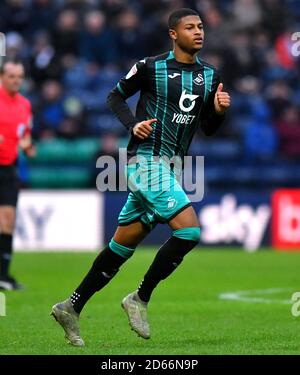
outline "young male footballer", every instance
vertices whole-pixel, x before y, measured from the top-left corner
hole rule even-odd
[[[200,238],[200,230],[197,216],[187,196],[176,179],[174,171],[166,165],[165,160],[176,156],[182,159],[187,152],[195,131],[200,127],[205,135],[213,135],[220,126],[230,105],[230,95],[225,91],[215,68],[201,60],[197,56],[203,45],[204,39],[203,25],[198,13],[190,9],[183,8],[175,11],[170,15],[168,24],[170,37],[173,41],[173,50],[158,56],[145,58],[135,64],[126,77],[122,78],[108,96],[108,104],[113,112],[130,133],[130,139],[127,151],[128,155],[127,174],[130,191],[127,201],[120,213],[118,220],[119,224],[113,237],[107,246],[100,252],[86,276],[68,299],[53,306],[52,313],[65,331],[67,340],[74,346],[83,346],[85,341],[80,337],[79,324],[79,316],[84,306],[94,293],[102,289],[117,273],[121,265],[132,256],[137,246],[157,223],[167,223],[173,231],[171,237],[161,246],[138,288],[123,299],[121,304],[128,317],[131,328],[144,339],[150,339],[150,329],[147,317],[147,307],[153,291],[160,281],[165,279],[174,272],[184,258],[197,244]],[[135,117],[125,101],[139,91],[140,95]],[[138,185],[136,177],[138,173],[145,184]],[[162,188],[167,180],[169,189]]]

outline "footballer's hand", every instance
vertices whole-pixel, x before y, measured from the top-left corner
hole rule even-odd
[[[4,140],[4,138],[0,133],[0,146],[1,144]]]
[[[133,128],[133,134],[138,138],[143,140],[147,138],[148,138],[152,131],[153,130],[152,125],[154,123],[158,120],[156,119],[149,119],[151,120],[147,120],[137,123]]]
[[[224,115],[226,111],[230,106],[230,96],[227,92],[223,92],[223,85],[224,84],[220,83],[217,89],[217,91],[215,95],[214,102],[215,110],[218,115]]]

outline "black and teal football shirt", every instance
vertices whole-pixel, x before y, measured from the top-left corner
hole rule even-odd
[[[156,123],[152,124],[153,130],[148,139],[140,140],[131,133],[127,151],[129,158],[136,155],[141,155],[147,158],[155,156],[164,156],[171,158],[176,155],[182,157],[187,154],[189,146],[198,127],[207,135],[213,134],[223,121],[223,117],[216,114],[214,107],[214,98],[220,79],[215,67],[197,58],[195,63],[191,64],[182,63],[175,60],[174,53],[171,51],[158,56],[146,58],[136,63],[126,76],[122,78],[111,92],[108,98],[108,102],[113,111],[124,125],[129,129],[138,122],[153,118],[157,119]],[[121,105],[113,104],[113,97],[120,95],[125,100],[140,90],[140,95],[135,116],[124,116],[126,109]]]

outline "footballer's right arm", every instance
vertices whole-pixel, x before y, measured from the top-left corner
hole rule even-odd
[[[150,120],[139,122],[133,114],[130,109],[126,101],[130,97],[143,88],[143,82],[145,82],[146,72],[146,60],[142,60],[135,64],[131,69],[126,76],[121,79],[118,83],[110,92],[107,98],[107,103],[112,111],[123,125],[131,132],[136,136],[141,139],[146,136],[149,130],[149,126],[152,125],[147,123],[152,120]]]

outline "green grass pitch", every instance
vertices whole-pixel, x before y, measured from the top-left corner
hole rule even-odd
[[[121,299],[138,286],[155,253],[150,249],[143,248],[137,252],[122,268],[114,280],[103,290],[91,299],[81,314],[81,333],[87,345],[83,348],[74,348],[65,343],[63,331],[49,314],[53,304],[67,297],[79,283],[89,268],[95,256],[93,253],[15,253],[13,261],[12,273],[27,286],[27,290],[16,292],[6,292],[6,317],[0,317],[0,354],[146,354],[300,354],[300,317],[294,317],[291,313],[291,304],[281,302],[291,298],[293,292],[300,291],[300,253],[281,253],[270,250],[261,250],[251,255],[240,250],[195,249],[186,258],[176,272],[160,284],[154,292],[149,308],[149,319],[152,336],[150,340],[143,340],[130,330],[126,316],[120,306]],[[220,293],[258,290],[257,294],[248,294],[254,299],[249,301],[233,300],[223,300],[219,298]],[[280,288],[276,293],[266,295],[263,289]]]

